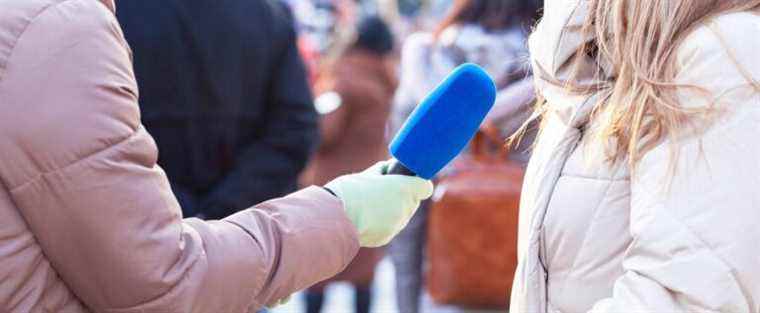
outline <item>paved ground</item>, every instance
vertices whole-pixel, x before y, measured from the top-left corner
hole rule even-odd
[[[399,311],[396,306],[395,297],[395,283],[393,266],[390,261],[386,259],[380,263],[377,271],[374,289],[372,313],[405,313]],[[353,293],[349,284],[334,284],[329,287],[322,313],[353,313],[352,296]],[[469,310],[463,310],[455,307],[447,306],[442,306],[433,304],[429,297],[424,297],[422,305],[422,313],[453,313],[476,312]],[[305,307],[303,298],[301,294],[296,294],[289,303],[280,307],[271,310],[271,313],[301,313],[305,311]],[[487,313],[482,310],[477,313]]]

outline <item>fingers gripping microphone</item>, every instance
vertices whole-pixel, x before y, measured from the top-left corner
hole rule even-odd
[[[432,178],[462,151],[475,134],[494,103],[496,95],[496,87],[489,75],[479,66],[472,64],[465,64],[455,69],[413,112],[390,144],[390,153],[399,161],[390,167],[389,174],[416,176],[426,179]]]

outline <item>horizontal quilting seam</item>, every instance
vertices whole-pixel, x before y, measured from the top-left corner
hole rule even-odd
[[[70,168],[93,159],[98,158],[114,149],[117,149],[121,146],[129,144],[131,140],[142,134],[142,135],[146,135],[141,125],[137,130],[130,133],[131,134],[115,143],[95,151],[76,160],[66,165],[47,171],[40,173],[35,177],[17,186],[9,186],[10,193],[13,194],[26,187],[37,183],[51,176],[65,171]]]

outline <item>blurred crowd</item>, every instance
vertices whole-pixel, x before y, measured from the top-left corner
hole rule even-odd
[[[419,102],[454,68],[464,63],[477,63],[493,77],[499,91],[495,107],[483,128],[503,140],[520,129],[528,131],[506,157],[517,165],[527,162],[532,135],[526,126],[534,96],[527,58],[526,37],[541,9],[541,0],[229,0],[213,2],[162,1],[121,1],[117,7],[117,16],[133,52],[136,76],[139,84],[143,123],[155,138],[161,152],[159,163],[166,171],[186,217],[219,219],[256,203],[288,194],[301,186],[322,185],[340,175],[361,170],[389,157],[386,144]],[[397,300],[400,312],[415,313],[419,311],[419,300],[424,288],[425,250],[429,209],[427,202],[389,248],[363,249],[345,272],[308,290],[305,312],[319,313],[324,301],[325,286],[333,281],[349,281],[355,288],[356,313],[369,313],[374,268],[388,252],[396,268]]]

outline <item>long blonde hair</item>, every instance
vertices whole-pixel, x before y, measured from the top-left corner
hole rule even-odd
[[[577,51],[576,56],[593,58],[599,64],[609,64],[606,75],[600,73],[596,84],[582,86],[575,83],[582,80],[572,73],[568,82],[561,82],[572,89],[595,92],[605,92],[604,96],[594,109],[592,117],[598,122],[598,129],[595,133],[595,139],[602,143],[609,161],[627,160],[632,169],[642,156],[655,147],[665,139],[672,138],[683,125],[702,112],[683,108],[675,97],[675,89],[688,86],[677,86],[674,81],[677,73],[676,51],[682,41],[696,27],[717,15],[730,12],[751,10],[760,7],[760,0],[589,0],[589,12],[582,30],[586,38],[595,38]],[[574,61],[578,66],[581,61],[579,57]],[[538,103],[539,111],[546,104]]]

